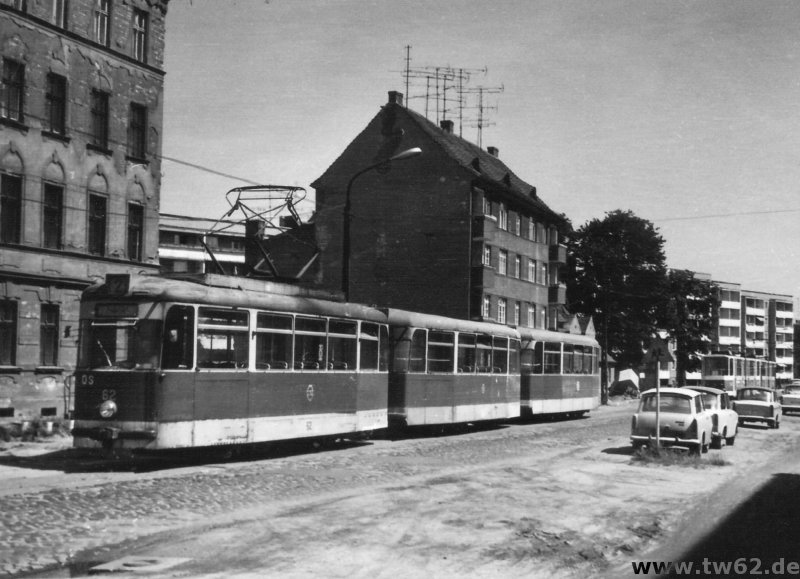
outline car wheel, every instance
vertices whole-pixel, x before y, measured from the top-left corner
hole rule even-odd
[[[720,436],[716,436],[712,435],[711,449],[712,448],[717,449],[721,449],[723,446],[723,442],[725,439],[725,432]]]
[[[702,449],[700,444],[695,445],[689,446],[689,455],[696,456],[696,455],[700,455]]]
[[[774,427],[775,429],[779,429],[780,427],[780,415],[776,415],[774,422]]]
[[[734,435],[729,438],[726,439],[726,445],[728,446],[732,446],[734,445],[737,432],[738,431],[734,430]]]
[[[644,443],[640,441],[636,441],[632,442],[633,451],[636,452],[640,450],[644,447]]]
[[[744,421],[741,419],[738,420],[738,425],[741,426],[744,424]]]
[[[709,449],[709,443],[706,442],[706,437],[704,432],[701,443],[701,452],[703,453],[707,453]]]

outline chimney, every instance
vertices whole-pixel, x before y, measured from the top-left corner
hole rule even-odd
[[[451,134],[453,133],[454,124],[452,120],[446,119],[441,121],[440,122],[440,126],[444,133]]]
[[[537,198],[537,189],[536,187],[532,187],[529,193],[529,196],[532,198]]]
[[[488,146],[490,147],[487,147],[487,152],[491,155],[495,157],[499,157],[499,152],[498,148],[492,146]]]
[[[388,99],[389,104],[397,104],[401,106],[403,105],[403,93],[396,91],[389,91],[388,93],[389,101]]]

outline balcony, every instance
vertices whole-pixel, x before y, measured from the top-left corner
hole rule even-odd
[[[566,285],[562,284],[558,284],[556,285],[552,285],[548,287],[548,303],[552,305],[555,304],[566,304]]]
[[[562,264],[566,264],[567,258],[567,249],[565,245],[558,244],[560,245],[553,245],[549,246],[549,259],[550,263]]]

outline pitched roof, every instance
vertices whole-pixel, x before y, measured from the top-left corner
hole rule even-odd
[[[390,103],[385,107],[398,107],[440,146],[446,154],[475,176],[484,180],[489,184],[499,187],[510,193],[512,198],[527,205],[531,205],[540,211],[560,221],[565,219],[554,211],[536,195],[536,188],[523,180],[515,174],[496,156],[476,145],[457,135],[442,129],[423,116],[396,103]]]
[[[423,116],[392,100],[390,92],[390,102],[382,106],[380,111],[370,122],[368,126],[374,123],[378,126],[382,126],[381,117],[388,117],[396,121],[402,115],[413,123],[435,143],[439,146],[444,153],[474,177],[476,186],[488,189],[505,196],[509,200],[557,222],[564,223],[566,218],[552,210],[547,204],[536,195],[536,188],[522,180],[496,156],[478,146],[451,132],[444,130]],[[316,189],[336,162],[336,160],[325,173],[310,185]],[[363,132],[352,141],[359,140]]]

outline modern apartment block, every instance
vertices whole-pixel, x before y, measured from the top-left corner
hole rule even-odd
[[[163,88],[164,23],[168,0],[34,0],[0,0],[0,53],[2,72],[0,83],[0,418],[17,419],[61,416],[66,410],[68,393],[63,383],[75,364],[78,329],[78,299],[83,288],[109,274],[158,269],[157,261]]]
[[[742,289],[740,284],[715,281],[720,293],[720,303],[717,334],[712,337],[713,350],[763,358],[777,362],[777,379],[781,381],[792,380],[794,372],[794,326],[793,297],[789,295],[775,294]]]
[[[486,320],[512,325],[557,329],[566,296],[561,274],[566,261],[566,247],[559,241],[567,222],[538,196],[536,188],[517,177],[500,159],[496,147],[484,150],[453,133],[453,121],[443,120],[439,126],[402,105],[403,94],[390,91],[389,100],[313,186],[316,190],[315,236],[321,252],[318,282],[327,287],[344,289],[350,300],[465,319]],[[423,151],[415,157],[383,166],[380,162],[417,146]],[[344,210],[348,195],[351,201],[349,247],[345,244]],[[349,258],[349,283],[343,284],[343,263]],[[375,169],[361,173],[373,164]]]
[[[160,217],[159,230],[159,252],[160,272],[167,274],[198,274],[211,273],[231,275],[242,275],[245,261],[245,235],[244,226],[237,223],[226,223],[223,231],[209,232],[219,223],[215,220],[161,213]]]

